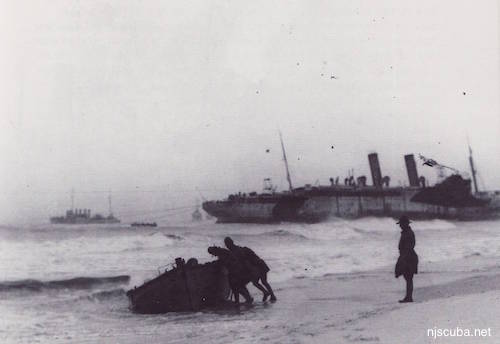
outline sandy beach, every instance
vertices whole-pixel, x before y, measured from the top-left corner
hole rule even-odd
[[[343,306],[336,308],[337,316],[327,321],[325,332],[303,342],[326,343],[350,343],[354,342],[399,343],[498,343],[500,339],[500,311],[498,307],[500,299],[500,266],[495,261],[473,257],[439,264],[422,264],[422,271],[415,279],[414,304],[400,304],[396,301],[404,295],[404,281],[394,279],[390,271],[378,271],[351,275],[342,281],[342,276],[326,277],[321,282],[335,299],[344,295]],[[491,336],[477,337],[440,337],[428,335],[428,329],[444,329],[487,329]],[[325,298],[324,306],[331,301]]]
[[[500,299],[500,265],[495,260],[473,256],[469,258],[439,263],[422,263],[422,272],[415,277],[414,304],[398,304],[404,293],[404,280],[395,279],[390,268],[364,272],[332,274],[314,278],[305,277],[278,284],[276,289],[279,300],[275,304],[257,301],[252,307],[241,306],[238,310],[226,310],[193,315],[177,320],[179,324],[194,317],[199,321],[188,335],[180,333],[170,343],[199,343],[209,340],[219,343],[380,343],[388,344],[411,343],[498,343],[500,339],[500,310],[498,306]],[[428,329],[438,330],[455,329],[483,330],[484,337],[457,336],[449,337],[428,334]],[[159,325],[151,341],[156,342],[165,336],[172,327]],[[134,343],[138,338],[129,337],[113,337],[119,343]],[[213,316],[226,319],[223,323],[215,320]],[[260,296],[252,286],[251,291],[255,296]]]
[[[197,319],[203,319],[186,339],[180,335],[174,343],[198,343],[206,339],[220,343],[359,343],[498,343],[500,339],[500,310],[498,306],[500,299],[500,265],[494,259],[472,256],[468,258],[438,263],[423,263],[421,271],[415,278],[414,304],[400,304],[396,302],[404,295],[404,280],[395,280],[391,268],[355,273],[328,274],[322,277],[311,278],[305,277],[278,284],[276,289],[279,300],[275,304],[257,302],[251,307],[241,306],[239,310],[219,312],[218,316],[226,317],[224,324],[207,320],[206,316]],[[456,329],[483,330],[483,337],[457,336],[451,337],[428,335],[428,329],[439,329]],[[166,328],[157,327],[157,338],[163,338]],[[133,343],[127,337],[118,342]],[[258,297],[257,291],[252,287],[251,292]]]
[[[400,304],[396,302],[404,295],[404,279],[395,279],[390,268],[364,272],[341,274],[329,274],[319,278],[298,278],[290,283],[281,283],[277,291],[279,301],[274,304],[262,304],[258,301],[251,310],[241,306],[243,321],[226,323],[226,336],[213,338],[221,343],[239,342],[300,343],[498,343],[500,339],[500,310],[498,306],[500,299],[500,265],[493,259],[472,256],[468,258],[440,263],[423,263],[421,271],[415,278],[414,304]],[[440,329],[456,329],[483,330],[483,337],[458,336],[450,337],[428,335],[428,329]],[[258,320],[252,319],[255,312],[261,314]],[[192,338],[193,343],[197,343],[197,338]]]

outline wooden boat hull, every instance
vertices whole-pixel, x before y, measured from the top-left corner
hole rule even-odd
[[[227,276],[227,271],[217,261],[204,264],[188,265],[178,263],[176,268],[166,272],[140,286],[126,292],[131,304],[132,311],[139,313],[153,314],[158,313],[189,311],[196,311],[207,308],[215,307],[228,301],[230,293],[230,289]]]

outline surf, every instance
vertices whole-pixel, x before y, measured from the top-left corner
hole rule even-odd
[[[98,277],[76,277],[67,279],[43,281],[35,279],[27,279],[12,281],[0,282],[0,292],[23,290],[35,292],[41,292],[45,290],[53,290],[70,289],[74,290],[83,289],[92,289],[99,286],[108,285],[124,284],[130,281],[130,275],[116,275],[118,276]]]

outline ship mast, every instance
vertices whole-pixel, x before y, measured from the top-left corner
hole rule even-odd
[[[112,201],[111,190],[109,190],[108,200],[109,206],[109,216],[113,216],[112,207]]]
[[[477,184],[476,175],[477,172],[474,166],[474,164],[472,154],[472,150],[469,144],[469,160],[473,181],[475,192],[476,193],[478,192],[478,188]]]
[[[288,181],[289,185],[289,188],[290,192],[293,192],[293,188],[288,165],[285,149],[282,137],[281,131],[279,131],[280,140],[283,154],[283,159],[285,164],[287,181]]]
[[[75,194],[74,188],[72,188],[70,193],[71,201],[71,210],[75,209],[74,208],[74,192]]]

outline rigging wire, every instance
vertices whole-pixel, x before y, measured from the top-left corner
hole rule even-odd
[[[151,211],[140,211],[136,212],[132,211],[131,212],[125,211],[118,211],[119,214],[131,214],[131,215],[135,213],[146,214],[151,214],[160,213],[178,210],[187,209],[192,209],[196,206],[192,205],[187,205],[183,206],[170,208],[159,209]]]
[[[234,190],[227,188],[202,188],[204,189],[196,188],[193,189],[189,188],[180,188],[174,189],[166,188],[145,189],[138,188],[134,189],[112,189],[113,194],[132,193],[163,193],[167,194],[178,193],[192,194],[197,193],[203,198],[205,198],[201,194],[202,191],[207,192],[233,192]],[[32,194],[70,194],[70,191],[54,190],[38,190],[30,189],[29,184],[24,191],[28,191]],[[80,194],[109,194],[109,189],[105,190],[98,190],[75,190],[74,193],[75,195]],[[18,194],[20,190],[1,190],[0,194]],[[148,188],[155,187],[153,186],[149,186]]]
[[[155,213],[148,212],[124,213],[117,213],[117,216],[124,217],[140,216],[151,215],[152,217],[157,216],[170,216],[184,213],[188,213],[192,211],[193,207],[189,207],[187,208],[168,209],[160,212],[153,212]]]

